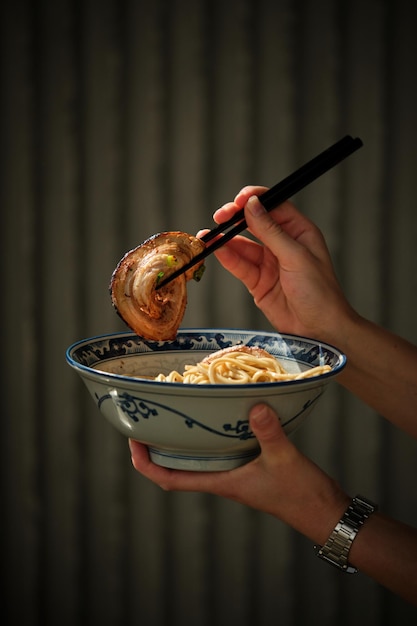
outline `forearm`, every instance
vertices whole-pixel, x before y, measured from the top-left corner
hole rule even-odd
[[[417,530],[407,525],[386,517],[379,513],[374,513],[364,524],[353,543],[349,555],[349,563],[382,585],[412,604],[417,604]]]
[[[339,348],[346,353],[348,361],[347,366],[338,379],[340,383],[397,426],[417,439],[417,347],[373,323],[358,316],[353,316],[343,323],[343,332],[338,331],[338,336],[333,338]]]
[[[360,528],[351,546],[348,557],[348,563],[383,586],[412,604],[417,604],[417,530],[408,525],[388,517],[379,512],[374,512]],[[321,478],[321,490],[313,490],[303,498],[303,504],[298,506],[298,511],[292,511],[288,519],[289,509],[279,510],[277,517],[289,524],[308,538],[315,544],[321,546],[325,544],[352,500],[333,480]]]

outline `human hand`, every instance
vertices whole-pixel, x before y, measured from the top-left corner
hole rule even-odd
[[[330,342],[336,340],[343,318],[355,316],[339,285],[325,240],[317,226],[304,216],[289,202],[284,203],[269,213],[265,211],[257,198],[266,188],[249,186],[240,191],[233,202],[227,204],[216,211],[213,217],[218,224],[226,221],[238,210],[245,207],[245,216],[249,230],[259,241],[254,241],[243,236],[237,236],[216,252],[216,257],[230,273],[243,282],[253,297],[256,305],[260,308],[271,323],[279,331],[316,337]]]
[[[139,472],[165,490],[204,492],[224,497],[275,516],[316,542],[321,543],[325,541],[349,503],[349,499],[333,480],[309,459],[299,452],[286,436],[276,415],[268,405],[261,404],[254,407],[249,416],[251,428],[260,445],[261,453],[255,460],[234,470],[219,472],[193,472],[169,469],[154,464],[150,459],[146,446],[133,440],[129,442],[133,466]]]

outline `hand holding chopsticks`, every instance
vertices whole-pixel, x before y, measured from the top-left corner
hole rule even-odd
[[[261,203],[268,212],[284,202],[339,163],[363,145],[361,139],[346,136],[308,162],[293,173],[271,188],[258,198]],[[247,227],[244,217],[244,210],[241,209],[229,220],[219,225],[204,235],[201,239],[206,243],[223,234],[218,238],[202,252],[197,255],[186,264],[159,282],[157,289],[167,284],[211,254]]]

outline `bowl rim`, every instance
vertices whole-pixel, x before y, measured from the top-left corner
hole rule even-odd
[[[156,388],[161,387],[165,389],[190,388],[219,389],[243,389],[248,388],[252,389],[295,386],[304,385],[308,382],[323,381],[336,376],[343,370],[347,362],[347,357],[342,351],[333,345],[317,339],[301,335],[271,331],[235,328],[190,328],[180,328],[177,335],[186,335],[190,333],[214,333],[229,332],[270,336],[276,336],[285,339],[302,341],[316,345],[332,352],[338,357],[339,361],[329,372],[306,378],[297,380],[251,383],[212,384],[198,385],[190,383],[158,381],[102,371],[78,362],[72,357],[72,353],[84,344],[93,343],[111,338],[136,337],[140,340],[147,341],[132,331],[123,331],[107,333],[78,340],[72,343],[66,350],[65,354],[67,363],[74,369],[99,379],[131,383],[141,385],[146,384]]]

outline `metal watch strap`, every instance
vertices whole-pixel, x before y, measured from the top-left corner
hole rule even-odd
[[[347,573],[356,573],[357,569],[349,565],[348,561],[348,557],[351,546],[359,530],[366,520],[377,508],[375,504],[360,495],[353,498],[351,503],[338,523],[325,544],[321,547],[315,546],[317,556]]]

